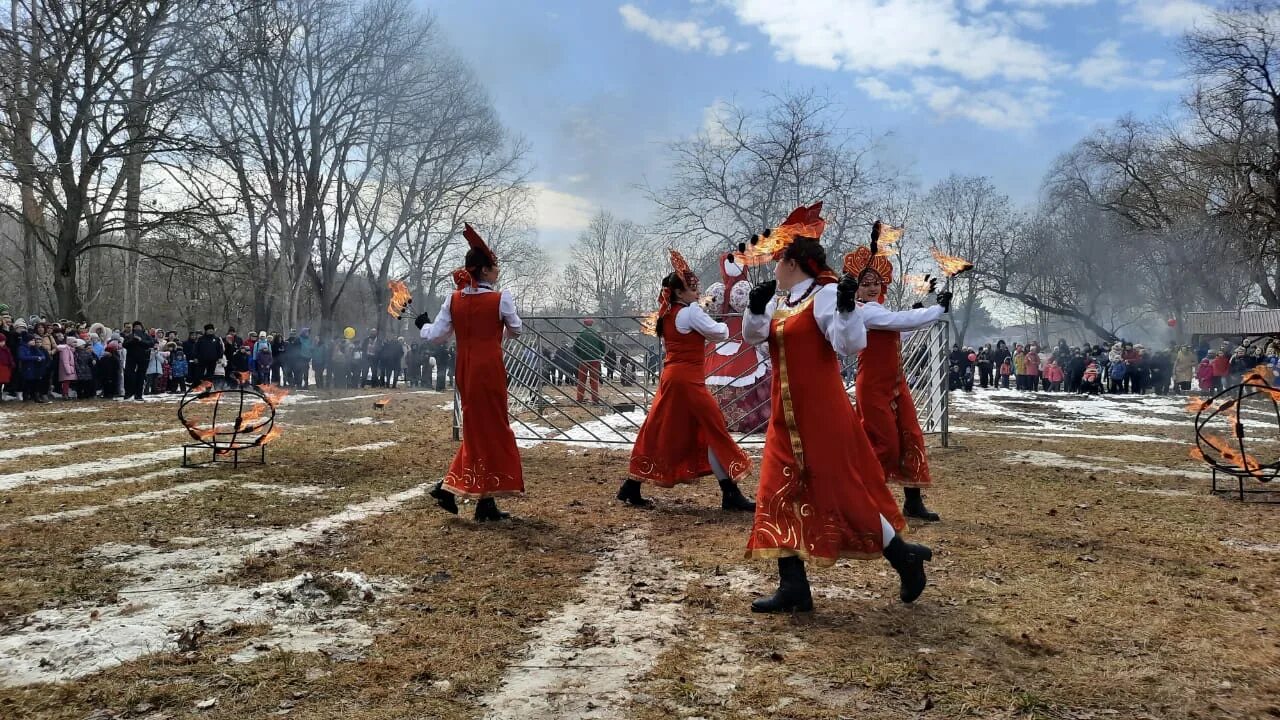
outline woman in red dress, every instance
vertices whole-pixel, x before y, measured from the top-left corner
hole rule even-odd
[[[900,575],[902,602],[914,602],[926,585],[924,563],[933,555],[927,547],[905,543],[897,533],[906,526],[844,389],[839,356],[860,352],[866,344],[866,331],[855,300],[857,280],[846,276],[838,285],[818,241],[824,226],[820,203],[795,210],[781,226],[766,234],[752,253],[776,258],[775,278],[753,290],[744,324],[744,339],[754,344],[768,343],[773,365],[772,408],[760,474],[756,514],[746,556],[777,558],[780,581],[776,594],[752,602],[754,612],[810,611],[812,598],[804,567],[805,559],[827,567],[843,557],[868,558],[883,555]],[[772,297],[779,288],[785,293],[780,299]]]
[[[499,275],[497,258],[468,223],[463,232],[470,246],[464,266],[453,274],[458,288],[445,302],[433,323],[424,312],[416,320],[422,339],[439,344],[456,334],[457,352],[455,376],[463,414],[462,444],[443,480],[430,493],[442,509],[457,515],[456,497],[478,499],[474,516],[477,521],[496,521],[510,516],[498,510],[494,497],[522,495],[524,491],[521,461],[508,418],[507,381],[501,344],[504,332],[512,336],[520,334],[522,326],[510,291],[496,291],[494,287]]]
[[[917,330],[938,321],[950,308],[951,292],[937,294],[937,305],[890,312],[883,304],[892,276],[892,263],[878,252],[878,244],[885,226],[878,220],[873,227],[870,247],[861,247],[844,257],[844,273],[858,280],[858,299],[867,335],[867,346],[859,355],[855,395],[857,413],[879,461],[887,482],[904,486],[903,515],[934,523],[940,517],[925,506],[921,489],[931,485],[924,440],[910,391],[901,367],[901,333]]]
[[[727,325],[713,321],[698,303],[699,281],[678,251],[670,250],[670,257],[674,271],[664,278],[654,330],[665,342],[666,354],[656,396],[637,437],[630,460],[629,477],[616,495],[619,500],[635,506],[646,506],[652,504],[640,494],[641,482],[651,482],[660,487],[670,487],[715,474],[722,491],[722,509],[753,512],[755,505],[741,493],[736,482],[751,470],[751,462],[729,435],[720,407],[704,385],[704,365],[707,341],[723,341],[729,337]]]

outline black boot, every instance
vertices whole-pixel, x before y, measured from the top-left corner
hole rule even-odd
[[[922,494],[920,488],[906,487],[904,490],[904,496],[903,513],[905,516],[922,520],[929,522],[936,522],[940,520],[940,516],[926,507],[923,501]]]
[[[927,583],[924,563],[932,559],[932,550],[925,546],[905,542],[897,535],[882,552],[884,556],[900,576],[900,599],[905,603],[910,603],[917,599],[923,591]]]
[[[719,481],[719,485],[722,491],[722,509],[732,511],[754,512],[756,508],[755,503],[743,495],[737,484],[730,480],[725,479]]]
[[[475,519],[477,522],[498,521],[510,518],[510,514],[499,510],[493,498],[483,498],[477,504],[475,512]]]
[[[435,499],[439,507],[447,512],[454,514],[458,514],[458,509],[455,497],[452,493],[443,488],[443,481],[440,481],[428,494]]]
[[[804,562],[799,556],[779,557],[778,564],[780,581],[778,589],[773,596],[757,599],[751,603],[752,612],[763,613],[794,612],[809,612],[813,610],[813,603],[809,584],[805,573]]]
[[[642,497],[640,492],[641,484],[639,481],[632,479],[626,479],[622,485],[616,496],[617,499],[627,504],[637,507],[651,507],[653,502]]]

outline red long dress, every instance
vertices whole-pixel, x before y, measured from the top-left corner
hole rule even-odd
[[[840,557],[880,557],[883,547],[880,515],[898,532],[907,525],[884,479],[873,450],[850,403],[843,384],[839,358],[816,321],[813,297],[794,308],[779,306],[771,321],[768,344],[773,364],[772,411],[761,468],[756,512],[746,557],[798,556],[821,565],[831,565]]]
[[[941,315],[940,308],[935,307],[895,312],[885,310],[877,303],[868,303],[864,309],[871,313],[867,320],[867,347],[859,354],[858,373],[855,387],[856,411],[878,459],[887,482],[909,487],[929,487],[931,483],[923,434],[919,424],[912,396],[901,367],[901,330],[911,330],[933,324]],[[891,329],[875,329],[876,321]]]
[[[681,333],[675,327],[676,312],[659,319],[666,348],[664,365],[655,399],[637,436],[630,462],[629,475],[636,480],[651,482],[660,487],[671,487],[713,474],[707,453],[709,447],[734,482],[751,472],[751,461],[729,436],[720,406],[706,388],[704,377],[705,338],[696,331]]]
[[[500,292],[466,294],[459,290],[451,297],[450,310],[457,345],[456,380],[463,413],[462,443],[444,479],[443,488],[460,497],[471,498],[497,497],[523,494],[524,487],[520,457],[508,419],[507,383],[501,343],[505,326],[499,312]]]

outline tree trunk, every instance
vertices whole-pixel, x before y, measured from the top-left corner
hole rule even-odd
[[[70,257],[60,257],[54,272],[54,291],[60,318],[82,321],[86,320],[82,308],[78,284],[77,264],[75,259]]]

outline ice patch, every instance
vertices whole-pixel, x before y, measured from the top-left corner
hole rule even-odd
[[[347,420],[345,424],[356,425],[370,425],[393,424],[395,420],[388,419],[376,420],[372,417],[360,417]]]

